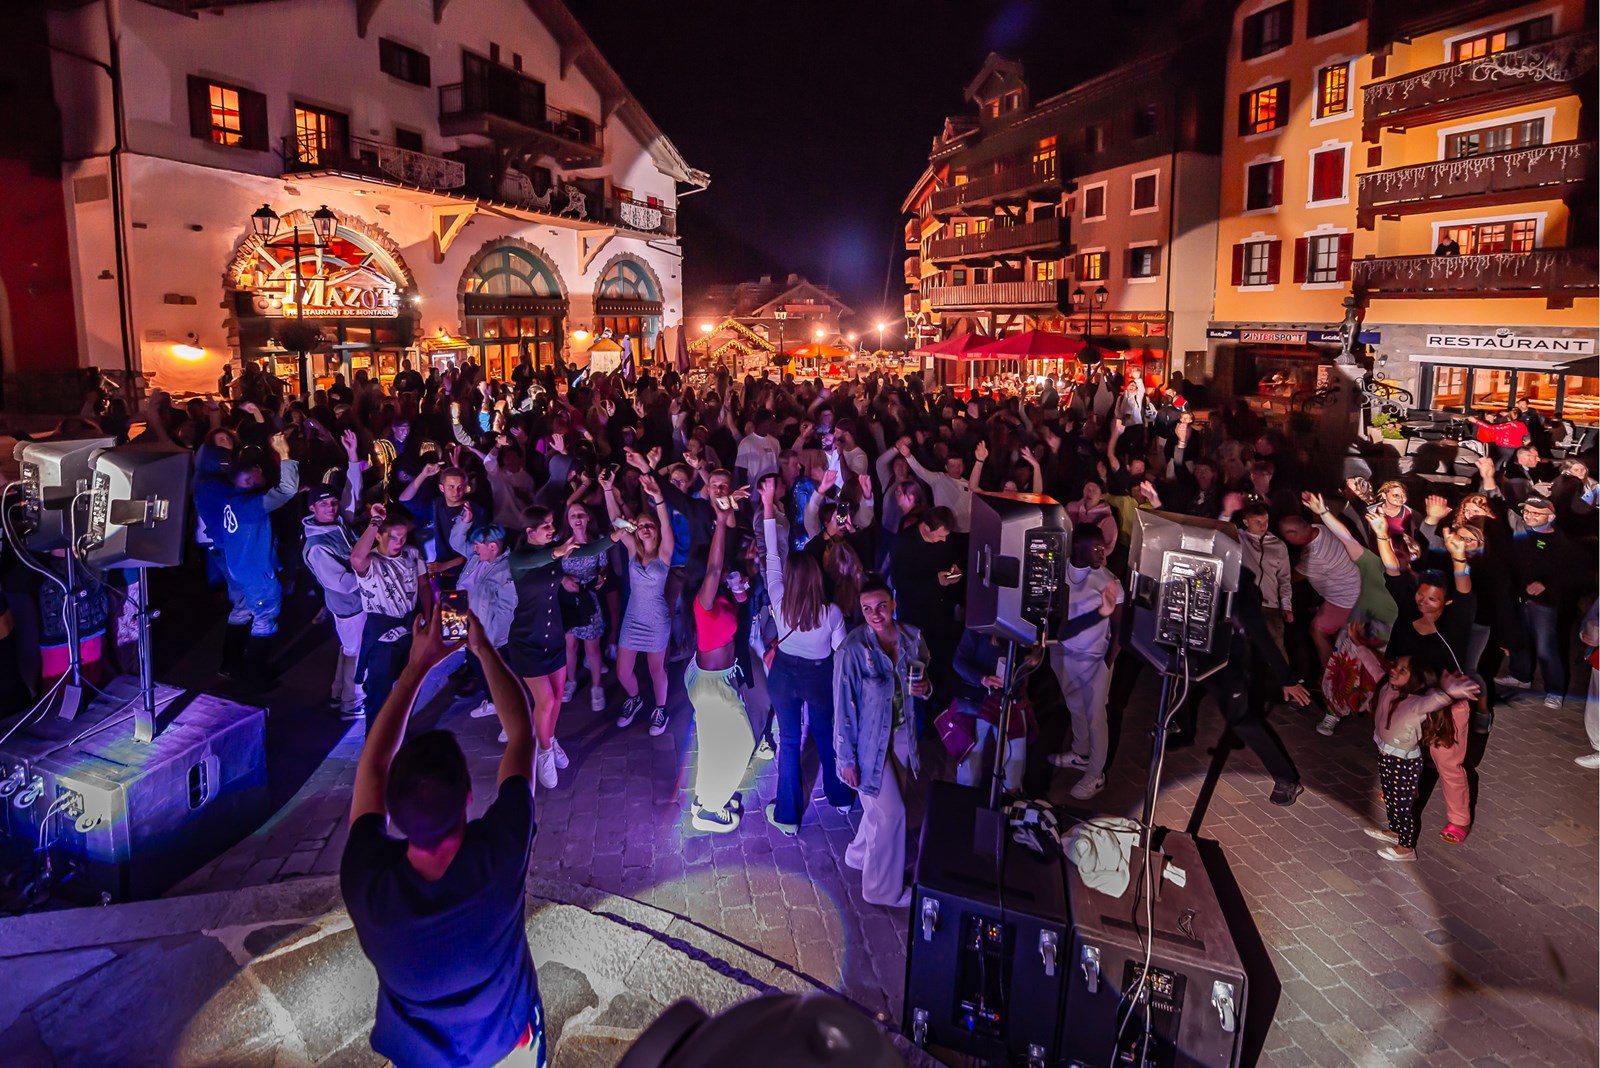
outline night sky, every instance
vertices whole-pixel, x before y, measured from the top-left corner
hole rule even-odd
[[[1180,6],[1179,0],[1010,0],[1001,4],[952,0],[819,0],[797,3],[703,0],[621,5],[612,0],[568,0],[569,5],[645,108],[690,162],[713,176],[710,188],[681,202],[681,226],[686,254],[686,297],[692,302],[705,285],[791,271],[834,285],[865,322],[901,316],[904,217],[899,207],[921,171],[945,116],[967,111],[961,92],[991,50],[1024,60],[1035,100],[1136,56],[1152,38],[1168,38],[1152,17]],[[1227,0],[1183,0],[1211,7],[1227,18]]]

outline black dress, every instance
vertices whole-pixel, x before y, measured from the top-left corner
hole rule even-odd
[[[517,595],[517,602],[508,636],[507,657],[509,666],[521,678],[539,678],[553,674],[566,664],[565,628],[560,601],[561,583],[564,576],[563,563],[553,555],[553,545],[519,549],[510,556],[509,564]],[[571,555],[579,558],[605,554],[614,542],[604,536],[573,551]]]

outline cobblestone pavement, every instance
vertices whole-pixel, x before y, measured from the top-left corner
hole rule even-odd
[[[1199,832],[1221,842],[1275,963],[1284,992],[1260,1063],[1274,1066],[1349,1065],[1498,1068],[1595,1062],[1597,1016],[1597,791],[1595,774],[1572,763],[1587,747],[1578,701],[1557,712],[1525,699],[1502,708],[1480,766],[1481,794],[1472,835],[1462,847],[1441,842],[1442,797],[1429,800],[1417,864],[1382,862],[1361,827],[1380,813],[1374,747],[1364,723],[1348,723],[1330,740],[1314,734],[1311,716],[1280,709],[1271,718],[1301,770],[1307,791],[1292,808],[1267,804],[1271,783],[1251,753],[1233,752],[1209,797]],[[573,763],[556,790],[539,792],[535,877],[580,883],[644,902],[702,924],[851,997],[870,1010],[898,1017],[907,916],[860,900],[859,877],[841,864],[860,811],[845,818],[817,798],[797,839],[783,837],[760,814],[775,785],[776,765],[756,762],[742,789],[747,816],[736,834],[717,836],[690,830],[685,817],[692,763],[690,717],[681,692],[676,692],[670,731],[652,740],[639,722],[628,732],[615,731],[610,713],[590,713],[584,691],[564,712],[559,736]],[[361,728],[355,725],[267,825],[177,887],[173,894],[223,890],[336,871]],[[1134,689],[1100,811],[1138,814],[1156,689],[1147,672]],[[1208,703],[1201,712],[1200,745],[1169,754],[1157,822],[1182,828],[1201,798],[1221,722]],[[460,734],[483,801],[489,797],[499,751],[496,720],[467,718],[469,703],[441,693],[417,719],[422,726],[445,725]],[[277,726],[325,723],[322,710],[295,710],[292,692],[274,697]],[[1047,781],[1052,799],[1064,802],[1076,773],[1059,773]],[[311,655],[297,678],[327,679],[318,652]],[[1046,743],[1062,731],[1048,707],[1040,708]]]

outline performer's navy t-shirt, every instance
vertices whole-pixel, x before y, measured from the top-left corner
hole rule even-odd
[[[513,1050],[534,1023],[534,1042],[543,1045],[536,977],[525,933],[525,884],[535,827],[530,780],[520,776],[507,779],[484,816],[467,824],[459,852],[437,883],[422,878],[406,859],[406,842],[387,836],[383,814],[364,815],[354,823],[341,862],[341,890],[362,947],[380,979],[372,1047],[401,1068],[463,1068],[495,1064]]]

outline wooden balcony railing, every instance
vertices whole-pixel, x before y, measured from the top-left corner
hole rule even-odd
[[[1067,299],[1067,283],[1060,280],[1045,281],[1012,281],[959,286],[931,287],[928,291],[930,302],[935,309],[948,308],[1060,305]]]
[[[1591,78],[1596,65],[1596,34],[1592,31],[1554,38],[1464,62],[1441,64],[1364,86],[1363,134],[1366,141],[1375,141],[1381,128],[1411,126],[1575,92],[1579,81]]]
[[[992,174],[974,178],[967,182],[935,192],[930,199],[933,212],[938,213],[953,211],[963,206],[984,203],[1058,185],[1059,173],[1055,160],[1045,162],[1025,162],[1011,166]]]
[[[467,174],[464,163],[358,137],[348,138],[348,144],[324,145],[314,140],[290,136],[282,138],[286,173],[302,173],[314,171],[332,171],[425,189],[443,191],[457,190],[466,184]]]
[[[990,256],[1004,252],[1063,245],[1066,238],[1066,220],[1051,217],[1008,226],[994,225],[985,233],[937,239],[929,242],[929,259],[933,261],[949,261]]]
[[[920,219],[914,218],[907,221],[904,234],[905,247],[909,250],[915,250],[919,248],[920,242]]]
[[[1594,178],[1595,142],[1565,142],[1556,144],[1370,172],[1359,177],[1359,219],[1361,227],[1370,229],[1376,216],[1417,213],[1456,207],[1455,201],[1471,198],[1486,203],[1510,199],[1556,198]]]
[[[1413,256],[1370,258],[1354,261],[1352,275],[1353,289],[1370,297],[1565,297],[1594,295],[1600,288],[1600,262],[1595,249],[1555,248],[1529,251],[1455,256]]]
[[[921,279],[922,259],[918,256],[912,256],[905,259],[904,270],[904,278],[907,285],[917,285]]]
[[[508,87],[495,84],[485,78],[439,86],[439,108],[441,133],[447,136],[468,135],[514,135],[518,140],[546,148],[560,160],[567,162],[602,158],[602,141],[600,127],[589,117],[543,104],[542,94],[527,92],[525,86]]]
[[[627,198],[608,198],[607,211],[609,221],[633,230],[676,237],[676,214],[673,209]]]

